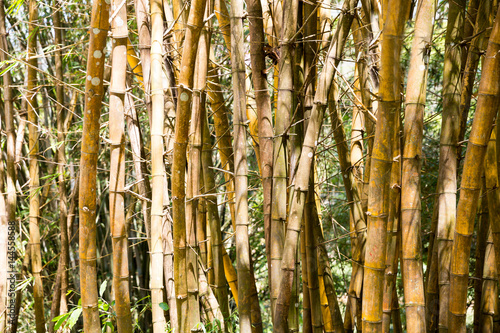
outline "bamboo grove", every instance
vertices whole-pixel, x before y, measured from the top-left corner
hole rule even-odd
[[[0,332],[243,332],[313,333],[386,332],[500,332],[499,272],[500,263],[500,126],[495,126],[500,104],[500,9],[498,0],[98,0],[75,1],[0,0],[0,156]]]

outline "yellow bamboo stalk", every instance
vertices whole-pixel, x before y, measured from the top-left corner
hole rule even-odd
[[[127,38],[127,61],[129,65],[132,70],[140,84],[140,85],[143,89],[145,88],[144,81],[144,75],[142,65],[138,56],[137,55],[133,46],[131,43],[129,38]]]
[[[476,112],[468,144],[462,177],[460,197],[457,210],[457,220],[451,260],[449,318],[449,331],[461,333],[466,331],[465,321],[469,264],[470,248],[474,223],[474,218],[478,203],[480,188],[481,171],[483,167],[487,144],[490,138],[493,122],[497,113],[500,93],[500,58],[496,56],[500,50],[500,20],[495,20],[488,46],[482,71],[482,76],[479,88],[479,96],[476,108]]]
[[[382,47],[380,75],[379,105],[371,163],[368,205],[367,237],[364,272],[363,289],[363,306],[362,310],[363,332],[380,332],[382,328],[383,292],[384,271],[386,265],[387,225],[390,203],[390,195],[391,168],[393,161],[393,142],[397,119],[396,115],[399,110],[399,82],[396,78],[400,77],[399,61],[401,46],[401,38],[404,29],[404,25],[410,2],[405,0],[389,0],[385,12],[387,16],[381,40]]]

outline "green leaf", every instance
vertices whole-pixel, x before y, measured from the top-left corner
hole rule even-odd
[[[106,323],[105,321],[102,329],[102,332],[106,332],[108,331],[108,327],[112,332],[116,331],[114,329],[114,327],[111,321],[106,321]]]
[[[72,312],[67,322],[67,327],[71,330],[78,320],[82,312],[82,308],[78,307]]]
[[[70,315],[70,313],[65,313],[67,314],[63,314],[52,319],[52,321],[55,321],[56,323],[54,327],[54,330],[58,330],[67,319]]]
[[[161,307],[164,311],[168,311],[169,309],[169,307],[167,303],[163,302],[159,303],[160,309]]]
[[[101,285],[99,291],[100,296],[103,297],[103,295],[106,289],[107,285],[107,280],[104,280]]]

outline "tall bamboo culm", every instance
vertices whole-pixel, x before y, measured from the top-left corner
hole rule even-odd
[[[15,161],[15,143],[14,116],[12,82],[12,77],[10,71],[6,71],[3,76],[3,87],[4,117],[2,119],[6,134],[6,166],[5,170],[6,180],[6,193],[5,208],[6,214],[5,227],[8,222],[15,221],[16,204],[17,200],[15,184],[16,180]],[[8,47],[6,29],[6,19],[5,14],[4,1],[0,0],[0,61],[6,61],[8,58]],[[2,278],[3,289],[0,298],[0,310],[4,314],[8,304],[7,291],[9,287],[7,280],[7,274]],[[0,316],[0,331],[6,329],[7,315],[5,314]],[[7,243],[5,243],[5,273],[7,272]],[[7,231],[4,236],[7,237]]]
[[[404,139],[402,183],[401,206],[402,244],[402,265],[404,280],[405,301],[408,332],[418,332],[422,333],[426,331],[425,312],[425,292],[422,259],[422,253],[420,232],[421,226],[421,206],[420,175],[423,137],[424,113],[426,97],[427,76],[434,17],[437,5],[436,0],[426,0],[418,4],[415,28],[415,35],[413,40],[406,96]]]
[[[162,2],[158,0],[152,0],[151,5],[151,92],[152,109],[151,134],[152,186],[151,225],[151,293],[153,328],[154,333],[164,332],[166,329],[166,323],[163,310],[159,304],[163,302],[163,262],[162,231],[164,194],[164,185],[166,181],[163,163],[164,147],[163,137],[164,127],[164,97],[162,77],[163,51],[163,17]]]
[[[275,133],[273,147],[273,162],[272,200],[271,215],[270,258],[271,263],[270,276],[271,311],[274,311],[276,301],[280,292],[281,264],[285,234],[285,223],[287,219],[287,172],[288,152],[289,144],[287,138],[293,109],[294,99],[294,87],[293,76],[294,64],[293,40],[296,30],[298,10],[298,1],[294,0],[285,0],[283,3],[283,23],[282,30],[277,30],[281,35],[280,42],[279,79],[278,84],[277,107],[275,114]]]
[[[105,62],[104,54],[109,26],[109,6],[105,0],[95,0],[92,7],[92,11],[85,91],[85,104],[81,150],[80,172],[79,207],[80,220],[79,233],[80,280],[84,325],[84,331],[91,333],[100,333],[101,331],[98,307],[97,278],[96,262],[97,258],[96,239],[97,179],[97,163],[99,148],[99,121],[104,91],[103,86],[103,75]]]
[[[461,61],[461,48],[455,46],[462,41],[465,4],[465,0],[449,1],[448,23],[445,44],[445,56],[443,74],[443,109],[440,145],[440,159],[438,181],[438,200],[437,204],[438,212],[436,235],[437,257],[432,258],[437,260],[439,293],[439,314],[438,322],[439,330],[446,330],[449,324],[448,313],[450,286],[450,279],[449,274],[451,253],[456,219],[457,162],[457,147],[460,123],[459,109],[461,85],[460,75]],[[435,321],[435,313],[429,320]],[[429,277],[429,281],[435,280]],[[431,271],[430,276],[435,272]]]
[[[243,34],[243,1],[239,0],[232,1],[230,14],[231,22],[231,57],[233,81],[234,107],[233,105],[234,147],[235,183],[235,213],[236,217],[235,226],[235,237],[237,260],[238,288],[238,304],[240,332],[245,333],[252,333],[251,312],[252,308],[250,292],[251,270],[251,254],[248,235],[248,182],[247,177],[248,169],[246,155],[246,116],[245,112],[246,108],[245,101],[245,68],[244,55],[245,57]]]
[[[128,254],[128,231],[125,213],[125,148],[124,119],[126,86],[128,29],[127,24],[127,6],[118,0],[112,0],[111,3],[113,11],[111,25],[113,43],[109,110],[110,162],[110,182],[109,205],[113,255],[113,285],[118,332],[132,332],[132,319],[130,309]]]
[[[497,55],[500,50],[500,20],[497,11],[497,17],[490,38],[482,70],[482,77],[480,83],[475,116],[467,147],[462,177],[460,197],[457,210],[457,219],[455,236],[452,251],[450,277],[449,330],[458,333],[466,332],[467,287],[468,283],[470,250],[475,217],[481,185],[480,183],[486,150],[495,118],[497,114],[500,92],[500,59]]]
[[[35,92],[37,81],[37,73],[36,69],[37,65],[36,50],[38,30],[37,24],[38,18],[38,5],[35,0],[30,0],[28,5],[29,7],[29,31],[30,37],[28,43],[27,91],[26,96],[27,104],[29,139],[29,174],[30,178],[29,187],[29,241],[31,260],[31,266],[34,279],[34,287],[33,287],[36,328],[37,333],[45,332],[44,304],[43,286],[41,276],[42,265],[39,223],[40,209],[40,180],[38,158],[39,160],[39,138],[37,100],[37,96]]]
[[[273,321],[275,332],[286,332],[287,319],[290,303],[292,286],[297,256],[297,249],[307,192],[309,188],[309,177],[316,147],[319,136],[330,91],[338,64],[354,17],[354,10],[357,0],[345,0],[338,27],[327,54],[325,65],[319,79],[318,87],[315,94],[313,107],[304,139],[295,180],[293,184],[294,189],[291,194],[291,203],[281,267],[281,278],[280,291],[277,301]]]
[[[172,174],[172,192],[173,226],[174,264],[174,277],[176,290],[179,332],[188,332],[193,328],[189,326],[189,315],[188,300],[189,294],[187,276],[187,261],[186,216],[185,204],[186,196],[185,178],[186,174],[186,153],[188,140],[189,124],[191,112],[192,92],[194,80],[194,71],[199,39],[202,27],[206,0],[196,0],[191,3],[183,47],[178,88],[178,95],[174,139]]]
[[[378,332],[382,330],[383,282],[386,262],[387,224],[389,212],[391,169],[393,161],[393,141],[400,101],[399,92],[399,82],[396,78],[400,77],[399,62],[402,36],[405,22],[408,12],[410,1],[404,0],[389,0],[387,4],[385,21],[381,39],[382,48],[380,74],[379,105],[371,163],[368,204],[367,238],[363,287],[363,306],[362,310],[363,332]]]

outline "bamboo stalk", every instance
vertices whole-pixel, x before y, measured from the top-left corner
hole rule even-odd
[[[487,243],[485,251],[484,266],[482,278],[482,294],[480,306],[481,311],[480,316],[480,331],[484,333],[491,333],[495,332],[495,315],[497,315],[498,309],[498,276],[495,261],[495,254],[491,229],[491,226],[488,231]]]
[[[54,290],[54,295],[51,310],[49,332],[53,332],[55,323],[51,320],[62,313],[67,313],[68,309],[66,295],[68,287],[68,275],[67,268],[69,264],[69,249],[67,225],[67,217],[68,211],[65,178],[66,157],[65,156],[65,140],[67,129],[65,125],[66,113],[64,107],[65,103],[64,98],[65,98],[63,80],[63,66],[61,48],[63,44],[61,27],[60,12],[62,8],[60,1],[54,1],[55,8],[53,16],[55,44],[59,47],[55,52],[55,73],[58,80],[56,84],[56,102],[57,124],[57,139],[60,144],[57,150],[57,158],[59,197],[59,226],[61,238],[61,246],[60,259],[58,263],[57,275]]]
[[[493,15],[495,11],[493,7],[493,2],[482,0],[476,9],[477,13],[477,18],[473,27],[473,34],[464,32],[464,38],[470,37],[470,35],[475,36],[468,45],[468,52],[463,52],[462,58],[464,70],[463,71],[462,87],[460,101],[460,129],[458,138],[459,142],[463,141],[467,127],[467,122],[473,91],[477,69],[481,55],[485,50],[487,46],[487,41],[489,37],[489,30],[493,22]],[[465,20],[466,30],[470,25],[471,17]],[[458,146],[459,150],[457,154],[459,159],[461,158],[462,145]],[[478,0],[471,1],[470,5]],[[464,54],[466,57],[464,60]]]
[[[200,35],[203,24],[203,18],[205,11],[206,0],[197,0],[192,2],[187,23],[181,61],[178,91],[178,98],[174,138],[174,146],[172,172],[172,196],[173,220],[174,266],[174,275],[176,291],[179,332],[186,332],[191,329],[189,319],[189,313],[196,310],[189,308],[189,287],[187,277],[189,267],[188,263],[186,213],[185,207],[186,201],[185,175],[186,167],[186,149],[189,129],[190,109],[194,77],[194,68]]]
[[[335,69],[338,65],[340,61],[340,57],[353,19],[353,14],[351,11],[355,6],[355,0],[349,0],[344,3],[343,12],[339,25],[331,44],[326,60],[325,65],[321,74],[315,96],[314,103],[306,133],[299,163],[298,171],[294,183],[294,190],[291,194],[291,205],[287,228],[287,234],[283,253],[280,292],[276,305],[275,314],[273,319],[275,332],[285,332],[286,320],[290,303],[291,291],[296,259],[298,240],[305,202],[305,198],[308,188],[309,176],[323,118],[325,109],[327,104],[328,94],[332,85]]]
[[[426,332],[425,301],[425,294],[422,258],[422,243],[420,235],[421,223],[421,202],[420,179],[423,133],[424,115],[430,46],[433,30],[433,23],[437,5],[436,0],[427,0],[418,4],[415,26],[415,36],[413,40],[406,98],[404,137],[405,146],[403,150],[402,167],[401,218],[403,240],[402,244],[402,268],[404,272],[404,290],[408,332]]]
[[[112,0],[113,16],[111,27],[113,41],[110,92],[109,132],[110,138],[110,182],[109,205],[113,254],[113,284],[118,332],[132,332],[132,318],[130,310],[128,255],[128,239],[127,224],[125,213],[125,146],[124,121],[126,85],[128,31],[126,22],[127,18],[126,5],[120,5],[121,1]]]
[[[263,14],[260,0],[248,0],[247,3],[249,16],[250,44],[250,53],[252,73],[252,80],[255,92],[255,96],[258,116],[258,129],[260,149],[261,173],[263,192],[263,208],[266,255],[269,259],[270,251],[270,238],[272,191],[273,158],[272,151],[272,145],[274,133],[272,122],[272,116],[271,103],[267,80],[265,55],[264,50],[264,27],[263,20],[260,19]],[[270,269],[271,262],[268,259],[268,269]]]
[[[13,100],[12,77],[10,71],[6,71],[3,75],[3,99],[5,132],[7,137],[6,142],[6,151],[7,155],[6,164],[6,174],[7,210],[7,214],[8,221],[15,221],[15,214],[17,198],[16,189],[16,171],[15,167],[16,153],[16,135],[14,125],[14,109]],[[6,36],[6,32],[4,0],[0,0],[0,61],[4,61],[7,60],[8,43]]]
[[[339,158],[339,162],[344,182],[344,186],[347,200],[350,204],[350,231],[352,234],[351,238],[353,241],[351,248],[353,265],[348,292],[348,303],[349,311],[346,311],[346,315],[351,315],[350,321],[346,320],[347,324],[355,324],[358,329],[361,329],[360,314],[358,309],[361,309],[361,305],[363,274],[364,248],[366,241],[366,219],[361,204],[361,198],[354,175],[350,158],[344,127],[342,121],[342,114],[336,104],[337,98],[337,86],[336,83],[330,93],[330,98],[328,102],[334,138],[337,145],[337,151]]]
[[[336,293],[334,287],[330,264],[327,250],[325,244],[325,242],[317,209],[313,209],[313,213],[312,216],[314,224],[314,238],[317,245],[318,257],[318,274],[320,285],[320,291],[321,289],[321,284],[324,284],[324,291],[328,306],[328,314],[323,316],[326,331],[329,330],[336,333],[344,333],[345,331],[339,306]]]
[[[449,323],[448,315],[450,287],[450,278],[449,274],[452,244],[456,220],[457,160],[457,147],[459,131],[459,116],[460,90],[461,86],[460,75],[461,48],[454,47],[462,40],[465,1],[452,1],[449,6],[447,31],[445,43],[446,47],[443,75],[443,107],[442,126],[440,146],[440,158],[438,182],[438,219],[436,239],[438,258],[439,310],[439,329],[447,330]]]
[[[307,264],[307,286],[310,300],[312,300],[311,305],[311,316],[312,332],[317,333],[323,332],[323,321],[321,307],[321,302],[317,302],[320,298],[320,284],[318,274],[318,263],[317,242],[314,236],[314,222],[313,212],[316,208],[316,204],[314,199],[314,181],[312,178],[309,182],[309,191],[307,195],[307,199],[304,215],[304,233],[306,252]]]
[[[270,257],[271,267],[269,274],[271,301],[271,310],[273,314],[280,291],[281,269],[281,264],[285,234],[285,223],[287,219],[287,161],[289,157],[287,153],[290,143],[288,143],[289,128],[294,105],[294,84],[293,80],[294,64],[294,53],[293,49],[298,11],[298,0],[284,0],[283,8],[282,28],[280,38],[280,57],[278,67],[279,77],[278,84],[277,107],[275,114],[275,134],[273,142],[273,178],[271,214]]]
[[[166,328],[164,313],[159,304],[163,301],[163,260],[164,262],[162,235],[164,192],[166,178],[163,165],[164,145],[163,139],[164,109],[164,97],[162,77],[163,51],[163,14],[161,1],[155,0],[151,2],[151,90],[152,110],[151,133],[151,155],[152,193],[151,216],[151,283],[150,281],[152,309],[153,331],[155,333],[164,332]]]
[[[9,226],[7,209],[6,204],[7,195],[2,193],[0,196],[0,312],[0,332],[6,332],[7,324],[10,318],[7,315],[8,303],[8,289],[9,284],[7,279],[9,274],[8,246],[10,233],[8,227],[12,228],[14,226]],[[0,165],[0,189],[4,189],[4,181],[5,169],[2,163]]]
[[[15,134],[13,116],[13,104],[12,77],[10,71],[6,71],[3,76],[3,118],[6,134],[6,166],[5,170],[6,180],[6,195],[2,197],[5,202],[5,220],[2,220],[2,224],[6,226],[10,222],[15,224],[15,214],[17,198],[15,185],[16,181],[15,160]],[[0,331],[5,331],[7,322],[7,314],[6,310],[9,303],[8,292],[10,284],[7,279],[7,238],[5,238],[5,244],[1,244],[4,251],[2,255],[2,260],[5,260],[1,267],[5,270],[5,275],[0,276]],[[6,36],[6,21],[4,5],[4,1],[0,0],[0,61],[7,61],[7,56],[8,44]],[[4,228],[5,237],[7,237],[7,232]]]
[[[99,145],[99,122],[101,106],[103,96],[104,48],[106,44],[107,34],[109,27],[109,5],[103,0],[93,1],[87,71],[84,118],[81,150],[80,171],[79,210],[80,218],[79,244],[80,272],[80,287],[82,294],[82,302],[84,325],[85,332],[94,333],[101,332],[98,306],[96,256],[97,256],[96,241],[96,225],[97,181],[96,176]]]
[[[303,222],[301,228],[300,244],[301,254],[301,262],[302,284],[302,295],[303,293],[302,302],[302,329],[304,333],[311,333],[312,331],[311,305],[311,302],[309,294],[307,264],[308,259],[306,254],[305,233],[305,227]]]
[[[216,133],[217,143],[222,168],[228,172],[224,172],[225,186],[228,193],[228,202],[233,230],[235,229],[234,192],[234,165],[233,151],[231,138],[231,134],[227,112],[223,95],[220,89],[220,83],[217,68],[211,64],[209,71],[209,79],[207,83],[207,93],[210,100],[213,113],[215,133]],[[211,52],[211,56],[213,59],[213,52]]]
[[[211,194],[206,197],[207,209],[207,217],[210,233],[210,246],[212,249],[214,284],[215,295],[218,301],[225,323],[226,330],[229,324],[227,321],[229,315],[228,292],[226,279],[224,273],[224,267],[222,251],[223,249],[221,229],[219,214],[217,207],[217,198],[215,190],[215,177],[213,169],[212,152],[210,140],[210,136],[207,119],[205,114],[203,114],[203,140],[202,163],[205,188],[205,194]]]
[[[485,195],[486,188],[485,179],[483,175],[482,184],[483,188],[481,198],[481,203],[479,213],[479,219],[477,235],[477,243],[475,255],[476,261],[474,273],[476,279],[474,282],[474,332],[481,332],[480,322],[481,316],[481,306],[483,279],[483,272],[485,264],[485,256],[487,243],[487,239],[489,235],[490,226],[489,225],[488,199]],[[489,165],[488,161],[488,157],[490,154],[490,149],[491,139],[488,147],[486,160],[485,162],[487,166]]]
[[[396,78],[400,77],[399,61],[401,46],[401,38],[404,28],[404,24],[410,3],[409,1],[394,1],[388,0],[385,23],[381,43],[382,47],[380,72],[379,109],[376,126],[371,163],[368,205],[367,237],[363,287],[363,307],[362,312],[363,332],[376,332],[382,329],[383,286],[387,243],[386,239],[390,200],[391,167],[393,162],[393,144],[399,107],[399,82]]]
[[[468,281],[470,248],[475,215],[480,188],[481,171],[484,165],[484,159],[486,151],[486,146],[489,140],[499,101],[498,97],[500,92],[500,82],[498,74],[500,70],[500,59],[495,56],[500,50],[500,20],[496,20],[491,34],[483,67],[483,75],[480,82],[478,103],[466,153],[462,179],[460,197],[457,210],[457,221],[452,253],[450,278],[451,282],[449,312],[450,310],[449,329],[454,332],[465,332],[466,294]]]
[[[251,323],[251,306],[249,285],[250,277],[251,255],[248,236],[247,168],[246,151],[246,128],[245,124],[246,120],[245,109],[245,71],[243,41],[243,26],[242,22],[243,12],[243,2],[237,0],[232,2],[230,17],[232,29],[231,30],[231,55],[234,102],[233,108],[234,136],[235,191],[235,200],[236,204],[235,211],[236,219],[235,223],[238,281],[239,325],[241,333],[248,333],[252,332]]]
[[[45,332],[44,304],[43,287],[41,276],[42,264],[39,223],[40,219],[40,180],[38,160],[39,156],[39,147],[38,110],[37,95],[35,91],[37,84],[37,72],[35,68],[39,65],[36,56],[36,47],[38,31],[37,25],[38,17],[38,7],[35,1],[29,0],[29,30],[30,38],[28,42],[28,62],[30,66],[27,67],[27,92],[26,94],[27,104],[29,139],[29,176],[30,180],[29,185],[29,241],[32,271],[34,279],[34,285],[33,290],[36,327],[37,333]]]

